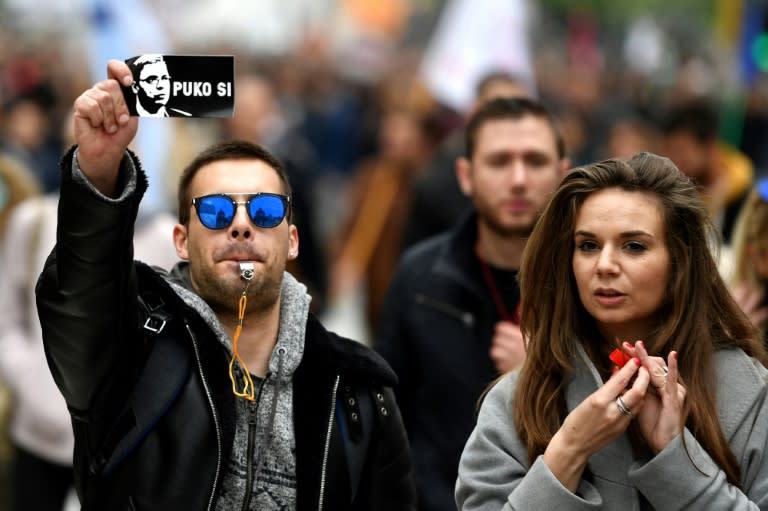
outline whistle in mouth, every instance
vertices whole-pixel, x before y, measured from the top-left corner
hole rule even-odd
[[[240,271],[240,277],[249,282],[252,278],[254,273],[254,263],[247,261],[239,261]]]

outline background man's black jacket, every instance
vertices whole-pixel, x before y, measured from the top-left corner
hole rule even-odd
[[[397,375],[398,381],[395,392],[409,437],[414,462],[420,511],[441,511],[455,506],[453,494],[460,457],[465,444],[475,425],[477,403],[483,391],[498,375],[489,353],[496,323],[501,319],[482,276],[474,250],[477,238],[477,216],[473,213],[465,215],[452,230],[416,244],[405,252],[388,291],[374,348],[385,358]],[[519,297],[519,287],[508,294]],[[509,304],[512,311],[517,304]]]

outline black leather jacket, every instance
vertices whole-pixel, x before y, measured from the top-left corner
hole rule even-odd
[[[222,464],[228,461],[235,429],[235,405],[227,370],[228,356],[205,321],[179,297],[156,271],[133,260],[131,237],[138,204],[148,183],[133,154],[134,172],[125,157],[121,171],[127,191],[116,201],[107,200],[73,178],[71,150],[63,159],[57,242],[37,285],[37,302],[49,366],[71,412],[76,441],[74,461],[77,490],[84,510],[213,510],[221,482]],[[397,381],[386,363],[366,347],[329,332],[311,314],[306,327],[305,352],[293,378],[298,510],[415,510],[415,494],[408,443],[390,387]],[[360,425],[360,406],[369,397],[375,411],[372,423]],[[159,334],[143,328],[149,316],[152,330],[165,323]],[[362,438],[363,454],[354,451]],[[353,480],[357,482],[354,497],[351,490]]]
[[[395,391],[408,433],[414,460],[420,511],[440,511],[454,507],[454,490],[460,457],[465,444],[475,425],[477,402],[484,390],[499,375],[489,355],[495,324],[501,319],[483,279],[474,250],[477,238],[477,217],[469,213],[450,231],[417,244],[405,252],[389,289],[376,339],[375,349],[381,353],[397,374],[399,382]],[[520,295],[510,291],[510,296]]]

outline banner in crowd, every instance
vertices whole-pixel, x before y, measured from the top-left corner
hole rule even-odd
[[[422,68],[422,72],[428,87],[440,101],[459,111],[466,111],[473,101],[475,85],[482,76],[491,71],[504,70],[519,77],[528,84],[530,91],[536,91],[529,41],[529,6],[527,0],[452,0],[446,4],[433,36],[426,50]]]

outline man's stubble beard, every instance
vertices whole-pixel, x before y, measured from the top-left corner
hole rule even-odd
[[[524,226],[508,227],[498,220],[497,216],[493,214],[493,211],[489,212],[488,209],[493,209],[485,205],[475,204],[475,208],[479,219],[490,231],[503,238],[529,238],[534,226],[540,215],[539,210],[535,213],[530,223]]]
[[[500,237],[509,239],[514,238],[528,238],[532,232],[535,221],[526,227],[513,227],[515,228],[507,227],[502,225],[494,219],[486,217],[481,217],[481,221],[485,223],[489,230],[493,232]]]
[[[271,271],[263,266],[260,272],[256,272],[249,283],[240,278],[236,281],[222,279],[214,274],[210,268],[193,268],[190,264],[190,273],[198,295],[216,312],[238,315],[239,309],[239,300],[248,284],[246,313],[270,310],[279,301],[282,284],[282,278],[284,269],[278,272],[275,268]]]

